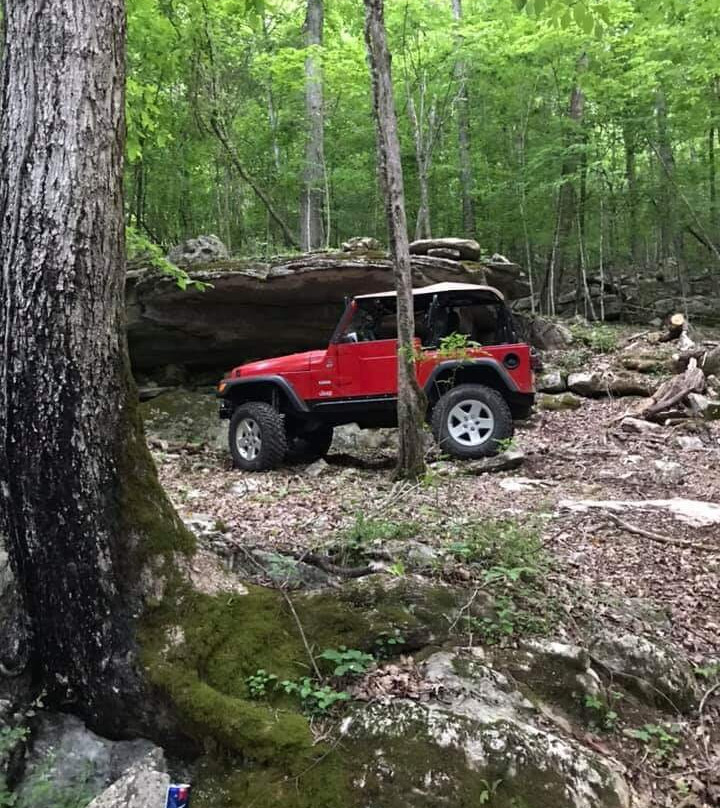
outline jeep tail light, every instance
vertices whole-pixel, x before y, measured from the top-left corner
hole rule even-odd
[[[516,353],[507,353],[503,359],[503,363],[507,369],[513,370],[517,368],[520,363],[520,359]]]

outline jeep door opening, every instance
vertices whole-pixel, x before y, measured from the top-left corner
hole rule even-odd
[[[244,364],[233,369],[218,385],[222,417],[230,419],[229,444],[236,467],[258,471],[274,468],[286,461],[311,461],[326,454],[332,441],[334,427],[354,422],[365,428],[397,426],[397,373],[396,292],[357,296],[348,302],[327,348]],[[502,444],[513,435],[513,420],[527,417],[534,401],[533,357],[529,345],[517,342],[511,316],[501,293],[493,287],[458,283],[441,283],[413,290],[416,331],[416,375],[428,401],[426,419],[441,450],[457,458],[475,458],[496,454]]]

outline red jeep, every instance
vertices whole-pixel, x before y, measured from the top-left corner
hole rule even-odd
[[[239,365],[218,384],[217,393],[222,400],[220,417],[230,419],[229,444],[236,467],[257,471],[275,468],[285,460],[315,460],[328,452],[336,426],[355,422],[362,428],[397,426],[397,373],[396,296],[394,292],[359,296],[349,301],[327,348]],[[528,416],[534,400],[534,361],[530,347],[517,341],[510,314],[499,291],[491,287],[456,283],[441,283],[414,290],[418,381],[427,395],[427,418],[436,441],[445,452],[459,458],[475,458],[494,454],[513,433],[513,420]]]

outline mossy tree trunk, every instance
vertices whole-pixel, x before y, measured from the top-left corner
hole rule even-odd
[[[124,123],[125,0],[16,0],[5,3],[0,129],[0,534],[7,546],[30,626],[29,662],[37,686],[47,689],[50,702],[77,713],[107,733],[142,727],[146,688],[136,660],[134,622],[142,610],[147,569],[154,555],[190,549],[193,544],[159,486],[138,418],[123,328],[125,266],[122,186]]]
[[[390,58],[384,21],[384,0],[365,0],[365,35],[372,80],[374,109],[377,132],[378,159],[385,200],[390,246],[395,275],[397,299],[398,355],[398,405],[399,447],[397,477],[416,478],[422,475],[425,469],[422,430],[426,404],[424,395],[418,384],[415,372],[414,341],[414,315],[411,267],[404,196],[404,184],[391,74]]]

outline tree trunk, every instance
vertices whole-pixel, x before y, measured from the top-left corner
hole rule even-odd
[[[422,432],[426,403],[415,374],[414,344],[414,316],[411,267],[404,198],[404,185],[391,75],[390,56],[387,45],[383,0],[365,0],[365,35],[372,79],[374,111],[377,131],[378,159],[385,199],[390,247],[395,273],[397,296],[398,356],[398,403],[399,449],[397,471],[399,477],[416,478],[425,472]]]
[[[122,185],[124,122],[124,0],[29,0],[7,3],[0,127],[0,328],[0,536],[4,537],[30,625],[30,663],[36,684],[47,689],[49,703],[80,714],[107,733],[143,725],[144,684],[136,659],[134,620],[143,607],[142,584],[153,556],[192,547],[192,542],[165,497],[143,439],[123,333],[125,266]]]
[[[658,200],[660,221],[660,260],[665,261],[673,254],[675,242],[675,210],[673,202],[674,159],[668,127],[666,99],[663,90],[656,92],[655,107],[657,126],[657,155],[659,162],[659,183],[660,191]]]
[[[628,229],[629,227],[630,252],[632,263],[636,268],[641,262],[640,247],[638,227],[638,196],[636,166],[636,148],[635,135],[628,124],[623,128],[623,134],[625,154],[625,176],[627,191]]]
[[[470,139],[470,119],[469,96],[466,65],[464,60],[460,59],[455,63],[455,74],[459,84],[456,104],[458,127],[459,171],[462,205],[462,222],[463,236],[467,238],[474,238],[476,234],[475,213],[475,205],[473,193],[474,187]],[[452,0],[453,15],[456,23],[460,23],[462,19],[462,0]]]
[[[418,177],[420,201],[416,220],[415,235],[416,240],[432,238],[430,215],[429,188],[429,171],[430,159],[428,139],[432,138],[432,129],[434,122],[431,117],[429,124],[429,131],[427,140],[424,136],[422,119],[425,100],[424,84],[421,88],[421,118],[418,117],[413,97],[408,93],[407,109],[413,129]]]
[[[708,133],[708,179],[710,204],[709,208],[710,218],[710,234],[715,243],[718,243],[718,238],[720,231],[718,217],[717,185],[716,174],[715,143],[717,130],[714,125],[711,125]]]
[[[305,154],[304,183],[300,208],[300,221],[301,247],[305,251],[321,248],[324,243],[324,226],[322,212],[325,182],[323,86],[321,64],[316,52],[312,50],[305,60],[305,87],[307,128]],[[307,48],[317,48],[323,45],[324,0],[307,0],[307,13],[305,23],[305,43]]]

